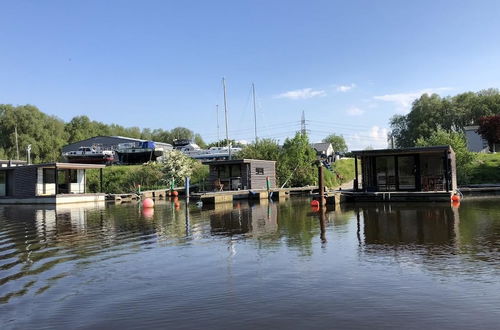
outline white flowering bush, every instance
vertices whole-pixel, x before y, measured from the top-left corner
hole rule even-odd
[[[173,178],[177,184],[183,183],[186,176],[191,176],[193,169],[195,161],[189,157],[180,152],[176,150],[172,150],[165,155],[163,160],[161,164],[162,166],[162,172],[164,173],[165,179],[168,183]]]

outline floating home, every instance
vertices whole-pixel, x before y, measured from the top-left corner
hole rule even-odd
[[[105,194],[99,193],[86,193],[86,170],[91,169],[100,169],[101,188],[102,186],[102,170],[106,165],[92,164],[54,163],[43,164],[0,167],[0,204],[54,204],[88,202],[100,202],[105,200]]]
[[[390,149],[353,151],[355,159],[355,179],[361,174],[361,182],[354,181],[354,191],[352,195],[355,200],[390,200],[397,201],[426,200],[430,201],[443,200],[449,201],[451,195],[457,188],[455,153],[450,146],[434,146],[430,147],[420,147],[401,149]],[[361,162],[361,169],[360,174],[358,167],[358,158]]]
[[[241,159],[239,160],[225,160],[205,162],[209,167],[209,176],[208,181],[212,186],[212,190],[216,191],[237,190],[250,190],[267,189],[267,180],[269,180],[270,188],[276,188],[276,176],[275,161],[250,159]]]

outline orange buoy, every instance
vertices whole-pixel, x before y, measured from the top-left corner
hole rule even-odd
[[[173,191],[172,194],[174,196],[178,196],[178,191]]]
[[[455,202],[459,202],[460,200],[460,196],[458,195],[453,195],[451,198],[452,201]]]
[[[151,198],[147,198],[143,200],[142,205],[145,208],[153,208],[154,206],[154,202]]]
[[[310,204],[312,207],[319,207],[320,204],[319,201],[315,200],[312,200]]]
[[[314,212],[319,212],[320,210],[319,204],[318,206],[311,206],[311,211]]]
[[[453,201],[452,203],[452,207],[455,208],[459,208],[460,206],[460,201]]]

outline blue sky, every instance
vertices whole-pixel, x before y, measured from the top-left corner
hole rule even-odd
[[[389,118],[396,113],[406,113],[412,100],[423,92],[436,92],[443,96],[500,86],[500,1],[173,1],[44,1],[0,0],[0,103],[36,105],[43,111],[69,121],[73,116],[85,114],[94,120],[130,126],[170,129],[177,126],[185,126],[201,134],[208,142],[217,139],[216,104],[220,105],[220,136],[223,136],[221,77],[227,80],[230,138],[253,140],[253,118],[251,96],[251,82],[256,85],[259,135],[282,140],[300,128],[301,112],[305,112],[311,140],[318,141],[330,133],[344,134],[351,149],[385,146]]]

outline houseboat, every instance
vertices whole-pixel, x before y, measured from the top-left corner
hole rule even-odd
[[[450,197],[457,190],[456,167],[455,154],[451,146],[432,146],[430,147],[420,147],[401,149],[389,149],[354,151],[355,163],[355,177],[353,191],[344,193],[356,201],[414,201],[450,201]],[[358,172],[358,159],[361,163],[361,173]],[[358,182],[360,173],[362,183]]]
[[[239,160],[222,160],[206,162],[209,166],[209,176],[208,180],[212,185],[212,189],[216,191],[237,190],[257,190],[270,188],[271,189],[276,188],[276,161],[249,159],[241,159]]]
[[[104,202],[105,198],[105,194],[97,193],[88,193],[86,190],[86,170],[91,169],[100,169],[101,191],[104,164],[49,163],[44,164],[10,166],[0,167],[0,204],[55,204],[89,202]]]

